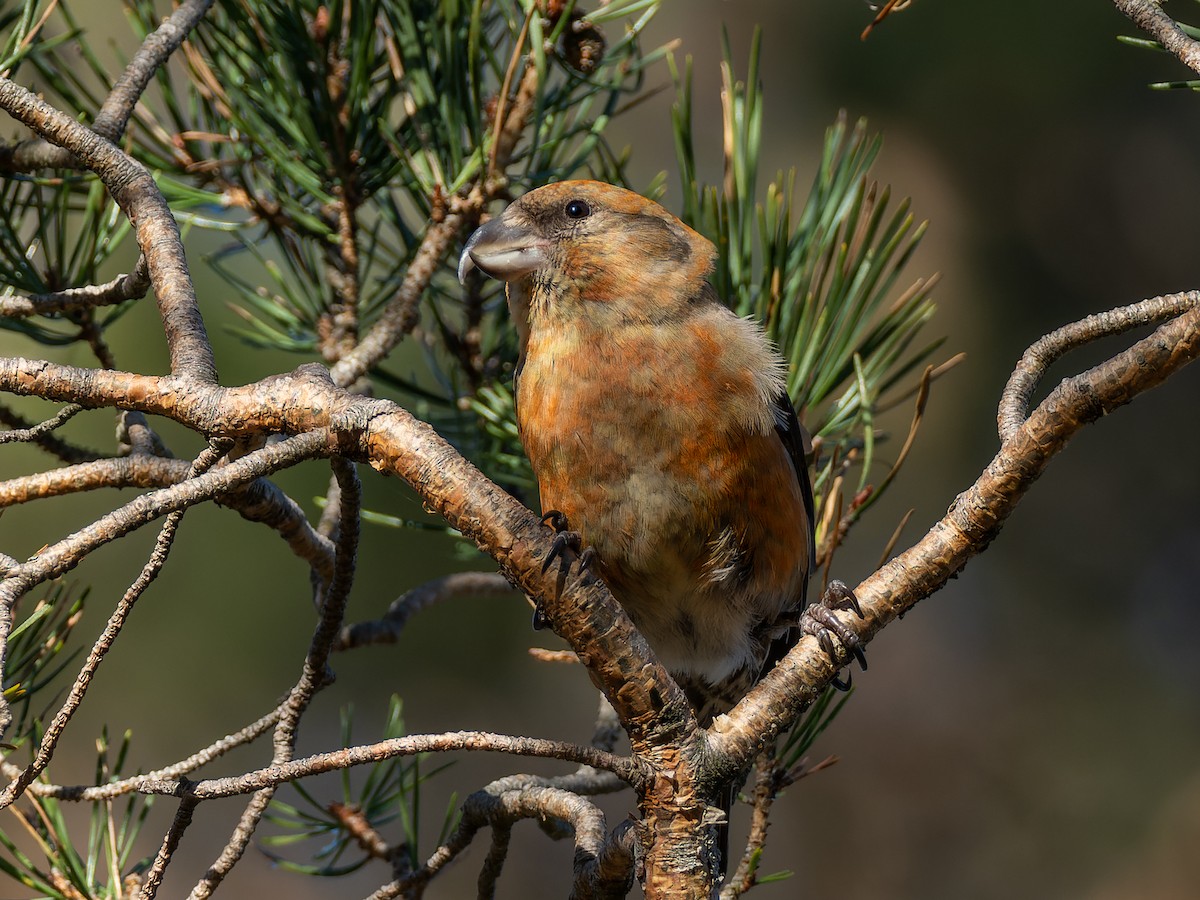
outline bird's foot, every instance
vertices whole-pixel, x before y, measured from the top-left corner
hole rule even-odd
[[[583,548],[580,532],[569,530],[567,516],[558,510],[549,510],[540,519],[556,533],[553,543],[543,562],[542,573],[546,572],[557,559],[563,558],[568,549],[577,556],[581,569],[588,567],[594,558],[593,548]],[[534,630],[541,630],[548,626],[548,620],[540,602],[535,605],[532,623]]]
[[[556,532],[551,549],[543,561],[542,572],[545,573],[556,560],[563,556],[566,550],[571,550],[577,557],[581,568],[586,568],[594,559],[594,551],[591,547],[583,548],[581,533],[569,529],[567,517],[558,510],[550,510],[543,515],[541,520]]]
[[[801,617],[800,626],[802,632],[816,637],[822,648],[832,656],[836,654],[835,637],[854,657],[864,672],[867,668],[867,661],[858,636],[831,613],[837,610],[852,610],[859,618],[863,618],[863,613],[852,590],[841,581],[835,580],[829,583],[820,601],[809,606]],[[831,683],[839,690],[848,690],[852,682],[849,675],[845,683],[836,677]]]

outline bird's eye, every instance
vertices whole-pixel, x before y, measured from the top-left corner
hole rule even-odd
[[[583,200],[576,199],[568,202],[565,208],[566,215],[570,218],[575,219],[580,219],[589,215],[591,211],[589,205]]]

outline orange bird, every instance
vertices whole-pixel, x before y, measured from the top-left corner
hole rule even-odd
[[[717,254],[714,245],[657,204],[627,190],[591,180],[554,183],[525,194],[471,236],[460,259],[460,281],[473,266],[507,283],[507,300],[520,342],[514,389],[520,437],[537,478],[545,518],[561,532],[555,548],[587,546],[585,555],[687,694],[702,724],[730,708],[797,638],[796,628],[816,634],[828,648],[831,630],[863,660],[853,635],[827,614],[831,608],[858,608],[844,585],[804,613],[806,586],[815,564],[813,497],[805,459],[806,438],[786,393],[786,364],[756,324],[729,311],[706,280]]]

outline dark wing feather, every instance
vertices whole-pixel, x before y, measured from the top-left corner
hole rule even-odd
[[[776,430],[793,464],[801,490],[807,520],[809,555],[807,576],[812,577],[816,562],[814,503],[812,484],[808,472],[807,458],[811,450],[811,438],[799,421],[794,408],[787,394],[781,392],[774,400]],[[802,603],[806,597],[801,596]]]
[[[809,560],[803,587],[792,614],[797,616],[807,603],[807,587],[816,567],[815,526],[815,514],[812,484],[808,472],[807,456],[811,450],[811,440],[808,433],[800,423],[787,393],[780,393],[774,400],[775,425],[776,430],[792,462],[801,491],[805,511]],[[799,628],[791,628],[783,635],[772,641],[759,674],[759,678],[775,666],[797,641],[800,635]]]

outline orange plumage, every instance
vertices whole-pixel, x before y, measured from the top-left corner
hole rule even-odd
[[[716,252],[712,244],[655,203],[615,186],[592,181],[551,184],[523,196],[472,236],[463,255],[460,275],[473,265],[507,282],[508,301],[520,342],[516,393],[519,433],[539,483],[543,508],[560,511],[594,553],[594,567],[687,693],[703,722],[730,707],[761,673],[772,646],[799,621],[813,560],[811,490],[803,457],[803,437],[784,388],[785,365],[756,324],[738,317],[721,304],[707,280]]]

